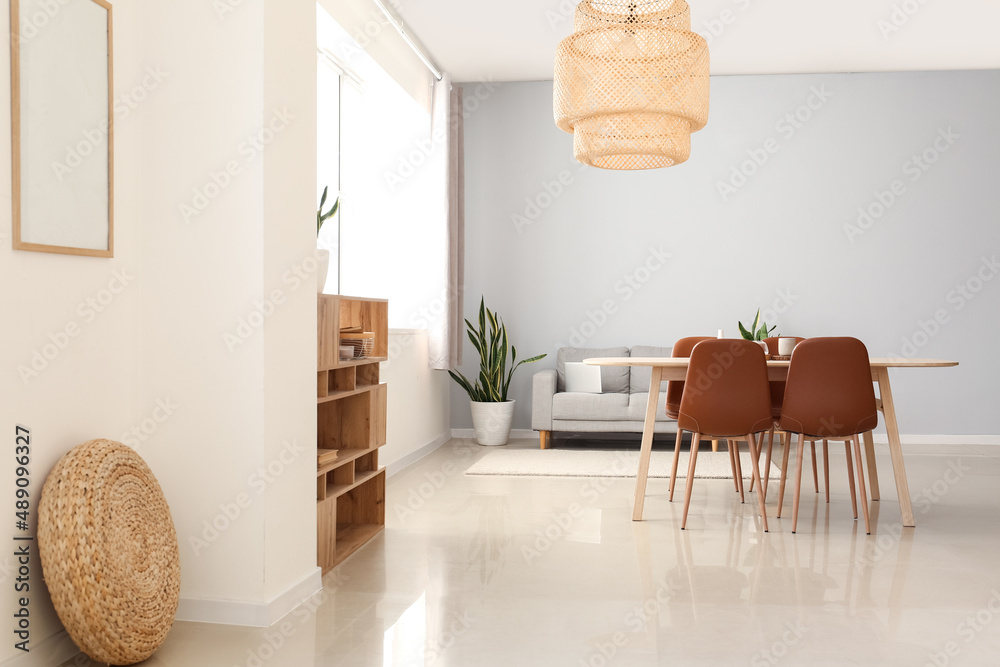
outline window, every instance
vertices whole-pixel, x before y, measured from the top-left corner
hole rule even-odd
[[[351,163],[353,146],[343,132],[344,126],[350,127],[359,114],[363,98],[363,84],[360,78],[326,49],[320,49],[317,73],[317,143],[318,181],[317,202],[321,200],[323,189],[329,190],[325,210],[329,209],[337,198],[341,198],[338,214],[324,223],[317,245],[330,251],[331,262],[325,292],[330,293],[339,293],[340,281],[340,268],[337,251],[341,242],[341,213],[345,206],[345,184],[342,175],[342,164],[345,158]]]
[[[331,250],[331,268],[339,247],[339,293],[355,296],[388,298],[391,302],[390,328],[425,328],[425,313],[444,295],[446,250],[443,234],[431,225],[439,208],[441,171],[430,165],[445,158],[443,144],[432,141],[430,111],[415,100],[352,39],[322,8],[318,7],[318,36],[321,53],[318,133],[319,193],[327,180],[342,195],[339,224],[324,230],[319,244]],[[337,291],[333,277],[327,283],[328,291]]]

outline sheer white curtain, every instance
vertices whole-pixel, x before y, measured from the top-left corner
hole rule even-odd
[[[434,84],[431,137],[435,142],[443,141],[443,150],[435,150],[436,158],[433,168],[441,175],[437,180],[441,189],[436,198],[442,208],[435,215],[445,233],[442,239],[447,260],[441,268],[444,287],[440,308],[432,308],[430,312],[439,311],[440,315],[429,323],[429,364],[432,369],[453,369],[461,365],[464,330],[464,320],[462,310],[464,286],[464,132],[462,87],[452,85],[450,74],[444,74],[443,79]]]

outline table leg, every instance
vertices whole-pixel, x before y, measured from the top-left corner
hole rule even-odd
[[[879,486],[872,432],[869,431],[863,434],[868,472],[871,501],[880,501]]]
[[[902,522],[904,526],[911,527],[915,526],[900,439],[889,379],[888,368],[878,368],[877,376],[888,438],[894,476],[901,513]]]
[[[662,379],[662,367],[654,366],[651,369],[651,378],[642,438],[638,471],[637,471],[633,517],[634,521],[642,520],[642,516],[651,452],[656,412]],[[689,487],[692,481],[688,479],[686,483]]]

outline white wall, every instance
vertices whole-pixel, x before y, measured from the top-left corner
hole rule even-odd
[[[264,120],[271,117],[274,109],[287,109],[295,114],[295,120],[267,150],[264,160],[264,259],[263,294],[279,288],[287,302],[265,323],[264,386],[264,462],[289,459],[287,443],[294,441],[300,446],[292,464],[267,493],[262,548],[264,554],[264,601],[271,601],[304,579],[309,579],[316,569],[315,462],[313,448],[317,442],[315,392],[317,302],[314,277],[297,285],[289,281],[293,267],[308,268],[317,244],[312,224],[315,218],[316,176],[316,40],[303,37],[316,35],[316,6],[313,0],[271,0],[264,5]]]
[[[139,308],[146,271],[142,261],[140,227],[134,222],[142,218],[140,128],[134,117],[124,119],[117,127],[116,231],[114,259],[99,259],[12,250],[10,192],[11,165],[10,132],[0,132],[0,182],[5,183],[0,203],[0,308],[0,355],[4,372],[0,377],[0,417],[6,446],[0,495],[6,503],[14,503],[13,448],[15,424],[32,429],[31,476],[32,513],[30,535],[35,535],[36,508],[46,475],[63,453],[86,440],[99,437],[117,438],[154,406],[144,404],[139,394],[140,378]],[[141,70],[138,54],[139,40],[129,34],[138,22],[137,3],[124,0],[115,4],[116,19],[123,30],[116,42],[122,68],[115,72],[120,82],[134,81]],[[30,564],[31,648],[61,627],[48,599],[36,553]],[[15,610],[14,580],[18,570],[11,546],[0,557],[0,615],[9,620]],[[9,48],[0,48],[0,126],[10,127]],[[0,662],[23,654],[8,640],[0,644]],[[11,545],[15,532],[12,516],[0,532],[5,545]],[[99,313],[85,303],[87,299],[103,299],[107,305]],[[3,11],[0,24],[9,35],[9,12]],[[108,288],[117,273],[126,279],[111,286],[120,292],[114,295]],[[158,461],[149,461],[154,473],[162,475],[164,470]],[[78,326],[78,336],[66,336],[66,327]],[[19,367],[38,372],[21,379]],[[5,636],[10,640],[12,624],[5,621]]]
[[[694,136],[691,160],[675,168],[622,174],[582,167],[572,158],[572,137],[553,126],[551,82],[504,83],[466,120],[466,315],[475,311],[481,294],[505,319],[519,351],[526,356],[546,352],[550,357],[514,376],[515,428],[529,427],[531,374],[554,363],[557,346],[669,345],[679,337],[725,329],[730,336],[761,307],[770,311],[783,334],[804,336],[853,335],[865,341],[874,356],[908,355],[956,359],[963,365],[953,369],[894,371],[894,389],[901,430],[908,434],[1000,434],[1000,415],[997,411],[995,332],[1000,324],[1000,280],[979,281],[978,271],[993,278],[999,268],[983,264],[1000,254],[1000,192],[993,183],[1000,144],[1000,71],[879,74],[713,77],[709,126]],[[859,207],[878,209],[878,197],[894,203],[856,237],[848,226],[858,225]],[[471,426],[467,397],[453,386],[453,426]],[[921,170],[911,156],[925,152],[937,161]],[[477,354],[467,343],[465,368],[474,367]],[[963,298],[955,286],[968,284],[979,292]],[[950,127],[959,136],[951,143],[940,136]],[[902,195],[884,194],[896,180]]]
[[[389,361],[381,363],[380,379],[387,384],[387,443],[380,451],[380,465],[387,466],[391,474],[431,451],[450,437],[450,378],[445,372],[428,369],[428,330],[392,329],[389,335]]]
[[[315,277],[308,273],[314,246],[315,129],[315,3],[304,0],[242,3],[226,14],[199,0],[120,0],[115,3],[115,93],[130,96],[147,79],[145,94],[116,125],[116,258],[108,260],[11,251],[8,220],[0,248],[0,305],[7,314],[0,349],[7,372],[0,381],[0,422],[34,429],[33,488],[36,498],[48,470],[65,451],[90,438],[107,437],[132,443],[151,466],[167,495],[181,545],[181,617],[252,623],[265,622],[316,588],[314,470]],[[37,561],[32,578],[32,641],[34,665],[59,662],[39,649],[61,629],[47,600]],[[23,383],[15,370],[71,321],[82,329],[37,377]],[[91,322],[77,305],[106,288],[116,271],[135,277]],[[194,197],[214,180],[222,186],[211,189],[205,209],[185,220],[181,205],[199,206]],[[268,126],[276,131],[263,152],[248,149],[247,139]],[[9,142],[2,136],[0,168],[9,180]],[[260,327],[240,328],[261,307],[269,313]],[[0,649],[0,662],[19,654],[8,641]],[[239,168],[228,180],[219,175],[231,161]],[[1,609],[9,619],[11,597],[6,595]],[[0,482],[9,499],[12,478]],[[295,280],[294,269],[306,270],[305,280]],[[206,521],[222,529],[206,533]],[[196,549],[191,538],[208,543]]]

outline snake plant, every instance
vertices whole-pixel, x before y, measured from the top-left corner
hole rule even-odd
[[[480,373],[474,384],[460,372],[448,370],[449,374],[468,394],[473,402],[503,402],[507,400],[509,386],[514,372],[520,365],[537,361],[545,357],[546,353],[517,362],[516,347],[509,345],[506,327],[499,315],[485,307],[484,299],[481,300],[478,318],[478,327],[466,318],[467,334],[480,356]],[[508,356],[511,367],[507,370]]]
[[[766,323],[761,321],[760,316],[760,310],[758,309],[752,324],[749,330],[739,321],[738,324],[741,335],[743,339],[754,341],[761,341],[770,336],[772,332],[776,329],[776,325],[769,328]]]

